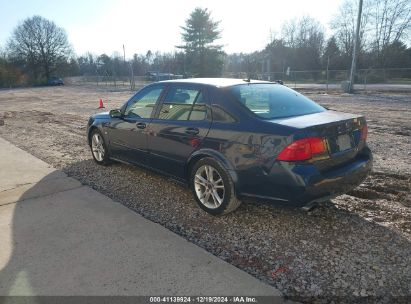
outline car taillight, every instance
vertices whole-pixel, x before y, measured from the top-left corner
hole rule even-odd
[[[284,161],[300,161],[307,160],[312,158],[316,155],[325,153],[327,150],[325,143],[323,139],[318,137],[310,137],[295,141],[289,145],[278,155],[277,160]]]
[[[365,124],[361,130],[361,140],[365,142],[367,138],[368,132],[368,126]]]

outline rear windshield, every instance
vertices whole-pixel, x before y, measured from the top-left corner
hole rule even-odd
[[[325,109],[313,101],[297,92],[279,84],[245,84],[243,85],[237,85],[229,88],[230,93],[240,102],[259,117],[265,119],[273,119],[296,116],[311,114],[325,111]]]

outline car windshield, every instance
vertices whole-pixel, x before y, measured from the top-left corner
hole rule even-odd
[[[311,114],[325,111],[325,109],[313,101],[297,92],[279,84],[259,83],[261,84],[244,84],[233,86],[229,88],[230,93],[241,103],[247,107],[251,111],[261,118],[266,119],[273,119],[296,116]]]

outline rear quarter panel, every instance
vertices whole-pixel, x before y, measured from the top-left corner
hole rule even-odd
[[[237,192],[246,192],[260,183],[271,170],[275,161],[276,157],[282,150],[287,145],[292,141],[298,129],[288,126],[284,126],[262,120],[252,116],[244,111],[231,100],[216,90],[212,95],[211,102],[211,109],[218,107],[233,116],[236,122],[229,122],[229,123],[213,120],[208,134],[201,147],[218,151],[226,160],[232,170],[236,171],[238,181],[236,185]]]

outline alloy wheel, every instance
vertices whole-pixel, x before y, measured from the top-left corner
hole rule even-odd
[[[104,160],[105,152],[104,143],[102,138],[100,134],[98,133],[94,133],[92,137],[92,142],[91,140],[92,147],[92,151],[94,156],[97,161],[101,162]]]
[[[202,204],[208,208],[213,209],[220,207],[223,202],[225,193],[225,188],[223,180],[218,170],[210,165],[203,165],[197,169],[194,178],[194,186],[195,192],[198,198]]]

